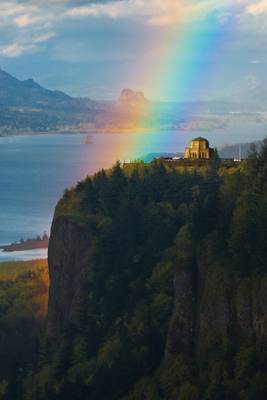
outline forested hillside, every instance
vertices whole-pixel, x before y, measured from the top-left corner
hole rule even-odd
[[[47,311],[48,285],[49,284],[47,264],[47,260],[39,260],[41,261],[11,262],[0,263],[0,369],[0,399],[5,399],[7,395],[9,399],[23,398],[22,391],[22,381],[24,377],[32,371],[39,356],[41,341],[44,336]]]
[[[45,400],[224,400],[255,400],[267,397],[267,242],[267,141],[259,153],[252,149],[248,160],[233,168],[227,168],[216,161],[198,169],[175,168],[158,161],[148,164],[115,165],[111,171],[101,171],[66,192],[56,208],[49,249],[50,284],[47,335],[32,371],[24,376],[23,383],[18,379],[17,383],[21,389],[18,399]],[[8,392],[4,398],[15,400]]]

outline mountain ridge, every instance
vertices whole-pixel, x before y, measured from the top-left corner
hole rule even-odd
[[[77,126],[82,123],[92,123],[102,106],[93,100],[81,98],[74,98],[58,90],[50,90],[43,87],[32,79],[23,80],[19,80],[3,70],[0,70],[0,133],[2,136],[11,134],[48,132],[53,131],[58,131]]]
[[[50,90],[45,88],[31,78],[24,80],[19,80],[3,70],[0,70],[0,136],[5,136],[17,134],[58,133],[92,133],[96,132],[109,133],[175,130],[188,131],[192,130],[199,131],[209,131],[215,129],[222,129],[231,124],[242,124],[264,122],[267,114],[264,105],[259,106],[229,102],[171,102],[167,103],[148,101],[143,92],[125,88],[121,92],[117,100],[112,102],[96,101],[86,98],[73,97],[59,90]]]

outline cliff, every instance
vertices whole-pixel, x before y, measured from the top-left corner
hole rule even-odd
[[[119,107],[125,108],[129,110],[133,108],[138,108],[147,107],[149,104],[148,100],[145,97],[143,92],[136,92],[130,89],[124,88],[126,89],[123,89],[118,100],[117,105]]]
[[[69,324],[80,316],[76,313],[83,296],[83,271],[86,260],[86,251],[90,235],[86,230],[70,221],[65,218],[59,218],[54,221],[52,226],[48,257],[49,269],[51,284],[49,290],[49,298],[48,319],[47,332],[50,337],[61,337],[63,333],[67,323]]]
[[[207,356],[221,347],[229,348],[235,343],[245,344],[255,343],[258,348],[263,350],[267,343],[267,275],[261,278],[247,279],[236,279],[228,274],[220,267],[206,267],[205,278],[200,274],[199,278],[203,286],[196,286],[190,270],[182,264],[176,268],[174,275],[174,308],[170,322],[166,346],[166,360],[170,360],[181,353],[194,353],[198,362],[205,361]]]
[[[267,396],[266,377],[267,312],[266,229],[267,224],[266,179],[264,174],[267,160],[266,143],[260,153],[252,155],[249,160],[231,168],[210,164],[199,172],[165,165],[159,161],[148,165],[134,164],[122,167],[118,164],[110,171],[102,171],[67,192],[56,208],[49,246],[49,268],[51,281],[47,329],[50,351],[45,368],[39,369],[38,374],[27,380],[28,398],[49,399],[155,399],[261,399]]]

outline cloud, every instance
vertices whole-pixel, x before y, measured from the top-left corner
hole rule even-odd
[[[24,28],[29,26],[36,22],[36,18],[29,16],[31,15],[23,14],[25,15],[20,15],[14,19],[15,24],[20,28]]]
[[[0,46],[0,55],[7,58],[16,58],[26,53],[37,51],[40,49],[40,45],[46,42],[50,39],[55,36],[55,32],[48,32],[44,34],[38,34],[27,37],[23,36],[17,39],[16,41]]]
[[[4,46],[0,46],[0,55],[9,58],[15,58],[23,54],[26,50],[30,50],[30,46],[25,46],[19,43],[12,43]]]
[[[81,18],[91,16],[97,17],[102,16],[113,18],[141,18],[152,25],[167,25],[185,21],[188,17],[196,15],[199,11],[207,9],[210,4],[210,1],[201,0],[196,3],[192,1],[180,0],[176,1],[172,0],[151,0],[150,2],[143,0],[120,0],[122,1],[99,2],[95,2],[82,6],[70,8],[66,11],[67,16],[74,18]]]
[[[261,0],[260,2],[254,3],[248,6],[246,10],[247,10],[247,13],[255,16],[260,15],[267,13],[267,0]]]
[[[185,25],[189,22],[203,20],[212,13],[217,16],[222,25],[235,16],[243,29],[251,29],[250,17],[256,19],[267,12],[267,0],[223,0],[215,2],[214,0],[93,0],[48,0],[44,1],[36,0],[0,0],[0,28],[9,34],[5,43],[4,35],[0,35],[0,54],[4,57],[17,57],[31,50],[41,47],[43,43],[53,38],[60,29],[71,35],[67,25],[71,21],[74,25],[76,20],[83,19],[109,19],[116,22],[118,20],[133,21],[141,26],[152,27],[156,29],[163,29],[174,26]],[[255,22],[252,29],[263,29],[264,24],[259,24]],[[34,37],[46,38],[41,40],[33,42]]]
[[[32,43],[34,43],[34,44],[47,42],[48,40],[56,36],[56,33],[54,32],[47,32],[47,33],[35,36],[32,39]]]
[[[46,9],[36,2],[28,1],[8,0],[10,1],[0,1],[0,56],[7,58],[14,58],[19,57],[26,53],[38,51],[42,49],[43,44],[55,36],[55,31],[50,28],[54,25],[57,18],[56,13],[50,9]]]
[[[90,7],[92,6],[80,6],[82,7],[77,7],[71,8],[68,12],[67,10],[67,15],[71,17],[81,17],[94,16],[98,16],[100,13],[98,8]]]
[[[158,26],[164,26],[181,24],[185,24],[192,20],[201,19],[212,13],[221,13],[225,20],[226,15],[230,16],[237,12],[241,14],[244,13],[248,4],[248,0],[225,0],[217,2],[213,0],[126,0],[113,1],[93,1],[86,4],[71,7],[71,2],[66,12],[67,17],[75,18],[96,17],[123,18],[131,18],[140,19],[149,25]]]

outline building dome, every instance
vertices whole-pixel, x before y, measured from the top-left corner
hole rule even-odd
[[[205,142],[209,147],[209,141],[206,139],[202,137],[198,137],[194,139],[193,138],[192,142]]]
[[[202,137],[198,137],[198,138],[193,139],[190,144],[185,150],[184,158],[187,159],[211,159],[214,155],[214,149],[209,148],[209,141],[206,139]]]

